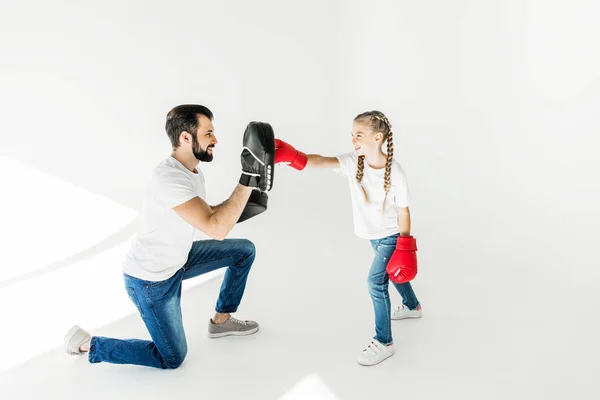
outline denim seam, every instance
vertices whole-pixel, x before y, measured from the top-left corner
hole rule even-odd
[[[230,287],[227,295],[224,302],[225,302],[225,306],[226,306],[230,305],[228,304],[232,294],[234,288],[237,283],[238,276],[240,268],[235,268],[234,271],[235,276],[234,277],[232,281],[233,281]],[[226,311],[227,313],[231,311]]]
[[[146,286],[146,290],[147,302],[150,309],[160,332],[162,338],[169,352],[169,357],[170,361],[174,362],[174,353],[169,340],[166,340],[166,336],[165,334],[159,318],[157,316],[152,303],[150,300],[149,288],[150,287]],[[163,355],[158,352],[162,359]]]
[[[232,280],[233,282],[228,292],[224,302],[227,307],[230,300],[230,299],[234,288],[237,283],[241,265],[249,256],[244,256],[239,262],[238,264],[231,264],[236,266],[237,267],[233,269],[235,274],[233,279]],[[222,310],[221,311],[217,310],[217,312],[222,313],[231,313],[236,311],[232,311]],[[223,311],[225,312],[220,312]]]
[[[233,259],[232,255],[227,257],[219,258],[209,261],[205,261],[199,262],[187,267],[184,271],[188,271],[196,267],[211,263],[218,261],[227,260],[225,259],[231,258]],[[225,265],[228,267],[231,265]]]
[[[388,308],[387,303],[385,300],[385,293],[384,286],[385,284],[389,284],[389,279],[388,281],[381,284],[380,287],[381,292],[384,303],[385,310],[389,320],[387,324],[386,325],[386,333],[387,337],[392,337],[391,332],[391,310]],[[387,266],[388,257],[384,256],[383,255],[382,260]],[[381,240],[377,247],[378,252],[380,254],[379,249],[381,245]],[[392,343],[393,339],[392,340],[392,341],[385,343],[381,343],[386,345]],[[389,297],[389,290],[388,292],[388,299]],[[384,276],[384,281],[386,281],[385,277]],[[387,277],[387,273],[385,273],[386,275]],[[391,247],[393,246],[388,246]]]
[[[390,311],[387,306],[387,302],[385,300],[385,296],[384,285],[381,285],[381,289],[382,295],[384,299],[384,304],[386,311],[386,316],[387,314],[388,321],[386,325],[387,331],[386,330],[387,337],[391,337],[391,320]],[[388,343],[384,343],[384,344],[388,345],[387,344],[391,343],[391,341]],[[389,298],[389,293],[388,296]]]
[[[131,291],[133,297],[132,302],[133,300],[134,304],[138,310],[139,313],[143,320],[144,314],[144,313],[138,298],[137,295],[135,288],[131,287],[127,287],[126,289],[127,291]]]

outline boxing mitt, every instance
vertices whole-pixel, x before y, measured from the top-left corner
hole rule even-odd
[[[405,283],[411,281],[417,275],[417,263],[416,250],[417,252],[416,239],[412,236],[398,236],[396,244],[396,248],[389,261],[386,267],[386,271],[391,281],[397,283]]]
[[[268,197],[267,192],[261,192],[260,190],[254,189],[251,194],[245,207],[240,217],[237,222],[238,223],[242,222],[255,216],[263,212],[267,209]]]
[[[243,148],[241,154],[242,173],[240,178],[239,183],[245,186],[254,187],[262,191],[270,191],[273,185],[274,171],[275,139],[272,127],[267,123],[253,121],[248,124],[244,133],[243,140]]]
[[[284,141],[277,139],[275,141],[275,165],[280,163],[288,165],[298,170],[302,170],[306,167],[308,159],[306,154],[297,150],[291,145]]]

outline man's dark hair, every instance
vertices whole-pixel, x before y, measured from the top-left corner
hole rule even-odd
[[[177,106],[170,111],[167,115],[165,127],[168,136],[171,142],[173,149],[179,148],[179,139],[181,132],[186,131],[195,136],[199,124],[198,119],[198,115],[203,115],[212,120],[213,118],[213,113],[206,107],[201,105],[187,104]]]

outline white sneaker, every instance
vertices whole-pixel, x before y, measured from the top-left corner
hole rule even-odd
[[[365,366],[370,366],[375,365],[383,361],[393,355],[395,351],[392,344],[388,345],[384,345],[375,339],[372,339],[368,346],[362,351],[358,357],[358,363]]]
[[[80,346],[90,341],[91,337],[90,333],[80,327],[75,325],[68,331],[64,338],[64,347],[66,352],[71,355],[79,355],[84,353],[80,350]]]
[[[392,320],[399,320],[409,318],[420,318],[422,315],[422,310],[420,309],[411,310],[404,306],[405,305],[400,305],[393,310],[391,317]]]

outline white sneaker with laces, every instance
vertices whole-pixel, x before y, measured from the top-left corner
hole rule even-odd
[[[411,310],[406,307],[407,306],[401,305],[400,305],[393,310],[391,317],[392,320],[398,320],[410,318],[421,318],[422,314],[422,310],[420,309]]]
[[[372,339],[368,346],[360,353],[357,360],[359,364],[366,366],[370,366],[375,365],[383,361],[393,355],[395,351],[392,344],[388,345],[384,345],[375,339]]]

